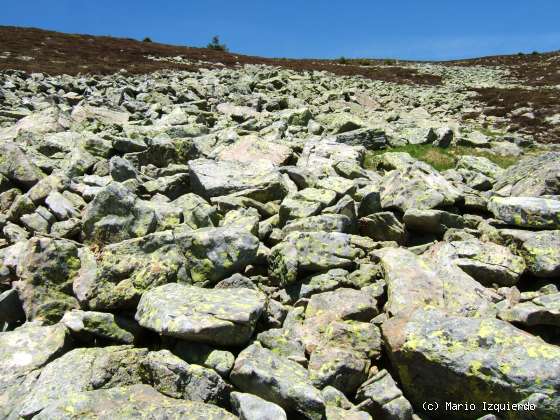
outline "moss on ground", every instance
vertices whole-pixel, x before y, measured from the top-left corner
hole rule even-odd
[[[494,153],[489,150],[476,149],[471,147],[457,146],[446,148],[442,148],[431,145],[407,145],[381,150],[367,151],[363,166],[367,168],[371,168],[375,167],[376,157],[387,152],[404,152],[408,153],[413,157],[429,164],[439,171],[454,168],[457,160],[460,156],[465,155],[480,156],[485,157],[502,168],[506,168],[519,161],[520,157],[508,156],[501,156]]]

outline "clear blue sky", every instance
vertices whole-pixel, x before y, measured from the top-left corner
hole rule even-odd
[[[328,1],[306,0],[247,1],[239,0],[42,0],[4,0],[0,6],[0,25],[30,26],[66,32],[129,37],[141,39],[147,36],[158,42],[184,45],[203,46],[217,33],[233,52],[262,56],[334,58],[341,56],[416,59],[447,59],[522,52],[560,50],[560,0],[346,0]]]

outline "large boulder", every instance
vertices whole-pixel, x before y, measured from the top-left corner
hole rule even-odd
[[[17,144],[10,142],[0,142],[0,174],[4,176],[19,186],[29,188],[45,177],[45,174],[30,160],[28,156]]]
[[[364,251],[353,243],[353,235],[335,232],[292,232],[286,236],[282,242],[272,248],[270,257],[271,273],[283,283],[288,284],[295,282],[301,274],[328,270],[334,268],[354,267],[356,258],[365,256]]]
[[[491,287],[495,284],[499,286],[513,286],[518,282],[526,267],[523,258],[513,254],[508,248],[491,242],[482,242],[472,238],[471,240],[450,242],[448,248],[454,253],[449,255],[460,268],[479,282],[487,287]]]
[[[255,262],[257,258],[257,252],[259,248],[259,239],[243,228],[226,226],[217,228],[203,228],[196,230],[175,230],[175,239],[182,250],[188,262],[187,269],[192,282],[201,285],[213,284],[223,279]]]
[[[237,193],[264,202],[283,198],[287,192],[280,173],[276,170],[271,162],[262,160],[249,162],[227,161],[216,161],[205,159],[198,159],[189,162],[190,175],[193,192],[207,199],[214,197]]]
[[[316,174],[327,174],[336,175],[334,168],[339,162],[347,162],[354,164],[362,165],[365,153],[365,148],[361,146],[354,146],[338,143],[332,140],[325,140],[321,141],[310,141],[306,142],[296,166],[308,169]]]
[[[174,418],[172,419],[186,418],[194,420],[236,420],[235,416],[218,407],[200,402],[180,400],[165,396],[155,390],[150,385],[136,385],[69,393],[59,400],[50,403],[34,418],[42,420],[54,419],[69,420],[77,420],[85,418],[108,419],[121,419],[139,416],[147,419]]]
[[[189,277],[186,270],[188,263],[172,231],[163,231],[109,245],[96,254],[87,247],[82,248],[80,252],[81,268],[73,283],[73,292],[82,305],[94,310],[134,309],[143,292],[152,288],[171,282],[189,282]]]
[[[521,227],[537,229],[560,229],[560,201],[536,197],[492,197],[488,205],[488,210],[492,212],[496,218],[501,220],[510,225]]]
[[[157,227],[157,218],[155,210],[140,200],[124,186],[118,183],[111,183],[99,191],[85,210],[83,217],[83,232],[86,241],[100,243],[112,243],[132,238],[144,236],[155,231]]]
[[[386,277],[388,298],[385,309],[391,316],[416,308],[441,308],[453,313],[471,316],[477,316],[493,313],[491,295],[485,288],[458,268],[453,266],[447,254],[443,252],[437,252],[425,258],[416,255],[410,251],[402,248],[384,248],[374,253],[378,257]]]
[[[289,414],[296,413],[308,419],[322,419],[325,411],[325,406],[323,398],[319,390],[312,385],[306,369],[295,362],[276,355],[256,342],[241,352],[236,361],[230,376],[232,383],[241,390],[258,396],[279,405]]]
[[[560,278],[560,230],[546,231],[532,233],[529,238],[523,242],[520,248],[520,252],[524,257],[529,272],[537,277],[550,278]]]
[[[262,160],[271,162],[275,165],[282,165],[287,164],[292,155],[291,148],[283,144],[264,140],[253,136],[247,136],[240,139],[234,143],[223,148],[217,154],[217,158],[220,160],[246,162],[252,162]]]
[[[44,366],[52,360],[62,355],[70,348],[71,342],[68,330],[62,325],[43,326],[33,323],[27,323],[13,331],[0,333],[0,417],[9,418],[12,411],[17,409],[21,400],[25,397],[37,375]],[[16,417],[18,413],[13,413]]]
[[[421,209],[432,209],[454,205],[461,197],[460,191],[434,169],[429,165],[423,162],[417,162],[400,170],[395,170],[390,172],[385,175],[381,182],[380,194],[382,207],[386,209],[398,209],[404,212],[411,208]]]
[[[397,371],[406,395],[417,407],[422,407],[426,401],[439,404],[437,409],[428,415],[437,417],[474,418],[487,414],[483,404],[534,404],[532,409],[519,407],[506,413],[510,419],[524,419],[531,417],[542,419],[556,419],[560,411],[560,396],[557,391],[560,379],[560,348],[516,328],[506,322],[495,319],[471,318],[450,315],[438,310],[418,310],[411,313],[404,313],[384,323],[382,329],[389,358]],[[474,404],[473,410],[454,410],[452,405],[467,402]]]
[[[205,289],[172,283],[150,290],[143,294],[137,309],[136,318],[140,325],[164,335],[176,337],[185,340],[225,346],[237,346],[245,344],[250,338],[254,331],[256,323],[265,307],[266,297],[259,292],[248,289]]]
[[[236,392],[232,392],[231,395],[232,406],[242,420],[288,420],[285,411],[278,405],[251,394]]]
[[[30,391],[25,397],[19,410],[19,415],[23,417],[30,417],[41,411],[49,404],[66,397],[68,393],[94,390],[95,389],[137,384],[143,382],[140,373],[140,363],[147,353],[147,349],[137,349],[130,346],[116,346],[100,348],[81,348],[73,350],[56,359],[43,368],[37,380]]]
[[[54,323],[60,320],[66,311],[78,307],[78,302],[72,294],[72,284],[82,266],[78,254],[78,248],[74,242],[43,237],[35,237],[28,240],[19,258],[17,269],[17,275],[19,279],[15,284],[21,301],[28,320],[40,320],[47,323]]]
[[[516,196],[537,197],[545,195],[556,195],[560,194],[560,152],[549,152],[536,156],[530,156],[523,159],[516,164],[510,167],[498,177],[493,190],[501,195],[510,196]]]

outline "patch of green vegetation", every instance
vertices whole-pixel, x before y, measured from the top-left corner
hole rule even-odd
[[[376,157],[386,152],[405,152],[409,154],[414,158],[425,162],[429,164],[439,171],[443,171],[449,169],[454,168],[459,157],[463,155],[480,156],[485,157],[502,168],[506,168],[519,161],[519,157],[509,156],[500,156],[488,150],[474,149],[476,148],[461,146],[455,146],[447,148],[442,148],[431,145],[407,145],[403,146],[381,150],[368,151],[365,158],[364,165],[367,169],[376,167]]]

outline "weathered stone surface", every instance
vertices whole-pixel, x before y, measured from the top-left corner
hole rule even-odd
[[[421,406],[423,401],[436,401],[439,405],[438,416],[450,416],[465,418],[483,415],[482,403],[513,403],[535,402],[535,411],[509,411],[509,417],[521,419],[531,415],[546,419],[555,419],[560,409],[560,400],[557,392],[560,364],[560,349],[512,326],[506,322],[494,319],[458,317],[434,310],[418,310],[409,315],[405,314],[387,321],[382,328],[389,357],[396,368],[406,395],[415,405]],[[469,401],[477,405],[473,412],[458,411],[453,412],[446,408],[445,402],[463,402],[464,395],[469,395]]]
[[[72,285],[74,294],[82,304],[94,310],[107,310],[129,308],[134,308],[143,292],[152,288],[171,282],[189,282],[189,276],[186,270],[187,261],[182,251],[176,242],[173,232],[165,231],[156,233],[106,246],[101,252],[96,255],[88,248],[82,248],[80,252],[81,268]]]
[[[530,327],[538,325],[547,325],[560,326],[560,293],[553,293],[538,297],[528,302],[523,302],[517,303],[512,306],[501,309],[498,315],[500,319]]]
[[[423,162],[415,162],[415,163],[401,170],[392,171],[385,175],[381,183],[380,195],[382,207],[386,209],[391,208],[395,208],[404,212],[410,208],[423,209],[430,209],[454,205],[461,196],[460,191],[430,166]]]
[[[235,416],[220,408],[200,402],[179,400],[164,396],[148,385],[134,385],[105,389],[101,389],[82,392],[73,392],[61,399],[46,406],[43,411],[33,418],[40,419],[53,419],[76,420],[84,418],[126,418],[132,415],[136,418],[143,419],[168,418],[172,419],[186,418],[196,420],[235,420]]]
[[[483,242],[476,240],[468,240],[466,241],[454,241],[449,243],[449,246],[453,248],[455,263],[464,271],[485,286],[490,287],[494,284],[501,286],[511,286],[516,284],[525,270],[525,264],[522,258],[513,254],[508,248],[489,242]]]
[[[251,394],[236,392],[232,392],[231,397],[232,405],[235,411],[239,416],[240,420],[288,420],[285,411],[278,405]]]
[[[351,267],[355,264],[354,259],[364,255],[364,250],[352,245],[352,235],[334,232],[292,232],[279,244],[272,248],[270,260],[272,274],[280,279],[283,283],[288,284],[295,282],[300,274],[304,272],[314,272],[338,268]]]
[[[445,233],[450,228],[457,228],[459,229],[464,227],[464,221],[462,216],[441,210],[423,210],[411,208],[404,213],[403,220],[407,229],[424,233],[431,233],[441,235]]]
[[[28,320],[41,320],[47,323],[54,323],[61,319],[66,311],[78,307],[78,302],[72,295],[71,286],[81,266],[77,246],[72,242],[65,240],[58,240],[47,238],[34,237],[27,242],[17,265],[17,273],[19,280],[15,283],[21,301]]]
[[[136,349],[129,346],[115,346],[115,347],[75,349],[56,359],[43,368],[37,380],[33,385],[31,392],[26,395],[19,411],[19,415],[23,417],[31,416],[41,411],[49,404],[66,397],[68,393],[86,391],[102,388],[130,385],[141,383],[140,370],[140,362],[147,354],[147,349]]]
[[[217,156],[219,160],[246,162],[252,162],[262,160],[271,162],[275,165],[283,165],[288,162],[292,155],[292,149],[280,143],[269,142],[252,136],[243,137],[232,145],[227,146],[218,152]]]
[[[534,156],[526,157],[516,164],[507,169],[498,179],[494,187],[494,191],[498,192],[502,195],[511,196],[537,197],[545,195],[556,195],[560,194],[560,152],[549,152]]]
[[[537,232],[531,235],[527,240],[523,241],[521,248],[521,252],[525,259],[529,272],[537,277],[552,278],[556,278],[560,277],[560,230],[550,231]]]
[[[24,187],[31,187],[39,181],[46,175],[32,162],[29,159],[19,146],[11,142],[0,142],[0,174]]]
[[[359,231],[361,235],[366,236],[376,241],[394,241],[400,244],[404,243],[406,239],[406,233],[403,225],[395,216],[392,212],[379,212],[359,219]]]
[[[265,295],[249,289],[205,289],[172,283],[147,291],[141,298],[136,314],[136,319],[143,327],[151,329],[163,335],[167,335],[190,341],[229,346],[236,346],[244,344],[248,341],[253,333],[256,323],[264,308],[265,302]]]
[[[257,258],[257,253],[259,246],[259,240],[244,228],[234,227],[222,227],[218,228],[202,228],[194,231],[188,230],[176,231],[175,236],[177,243],[183,251],[188,264],[186,268],[193,283],[204,285],[215,283],[242,269],[246,266],[255,262]]]
[[[228,404],[230,388],[217,373],[210,369],[197,365],[190,365],[167,350],[163,350],[155,352],[151,352],[141,361],[141,374],[144,382],[151,384],[156,390],[169,397],[192,401],[199,401],[224,406]]]
[[[446,251],[438,250],[446,244],[442,243],[434,249],[430,258],[422,258],[405,249],[387,248],[375,252],[381,263],[387,284],[388,299],[385,309],[389,314],[394,315],[417,308],[440,308],[453,313],[473,316],[492,313],[490,294],[481,285],[464,273],[457,267],[453,267]]]
[[[522,227],[538,229],[556,229],[560,228],[560,201],[534,197],[493,197],[489,202],[488,209],[493,213],[495,217],[511,225]]]
[[[189,167],[193,192],[203,197],[208,198],[236,193],[264,202],[282,198],[287,194],[279,172],[275,171],[273,164],[267,161],[246,162],[224,161],[215,161],[204,159],[199,159],[189,162]]]
[[[375,418],[382,418],[404,420],[411,420],[413,415],[413,410],[409,401],[405,398],[392,377],[386,370],[382,370],[362,384],[356,395],[356,399],[360,402],[358,407],[372,415]]]
[[[72,333],[83,340],[89,341],[93,341],[98,338],[113,342],[124,344],[133,344],[140,332],[137,324],[132,320],[116,315],[109,313],[75,310],[66,313],[61,320],[61,323],[67,327]]]
[[[86,209],[83,216],[83,230],[86,241],[102,243],[113,243],[132,238],[144,236],[155,231],[157,227],[157,217],[155,211],[140,200],[120,183],[112,183],[101,189]]]
[[[71,340],[67,329],[59,324],[51,326],[43,326],[33,323],[27,323],[13,331],[0,333],[0,416],[7,419],[11,413],[16,416],[12,411],[18,407],[20,402],[29,390],[30,384],[34,379],[34,372],[37,372],[52,360],[60,356],[70,348]],[[26,380],[26,375],[30,375],[31,382]]]
[[[262,347],[258,342],[241,351],[236,361],[230,377],[234,385],[243,391],[253,394],[279,405],[289,413],[295,412],[309,419],[321,419],[324,414],[325,406],[320,391],[311,384],[306,370],[298,364],[282,357],[277,356],[269,350]]]

